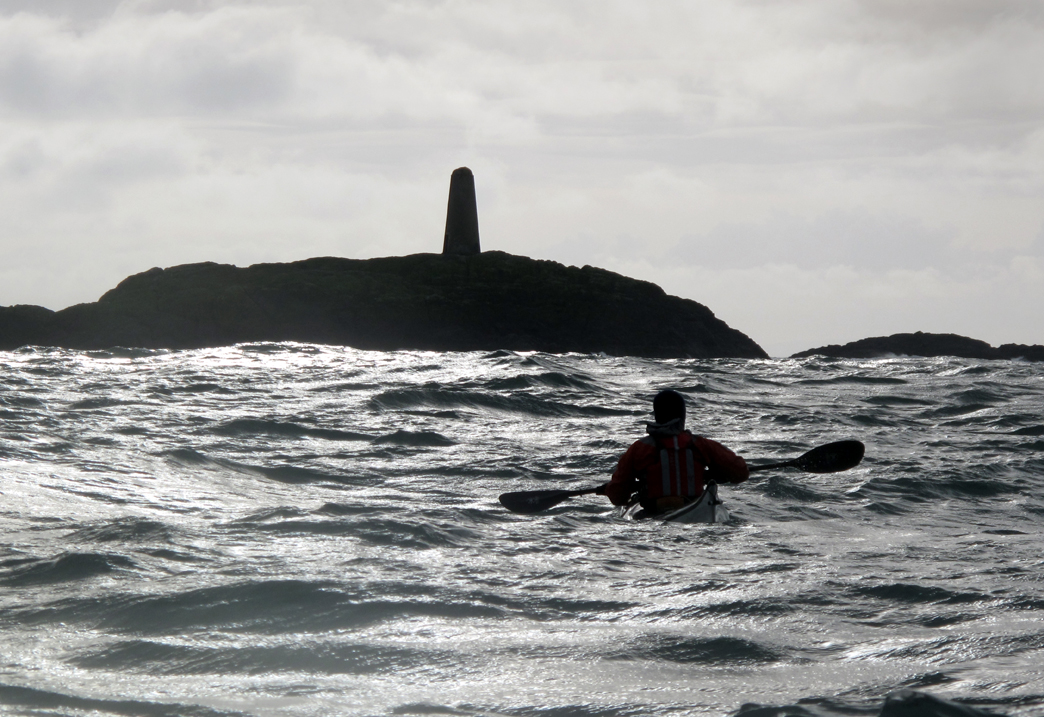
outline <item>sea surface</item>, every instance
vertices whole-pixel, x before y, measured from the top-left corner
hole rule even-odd
[[[377,352],[303,344],[255,344],[194,351],[78,351],[32,348],[0,353],[0,713],[24,715],[376,715],[574,717],[685,715],[877,715],[887,694],[906,688],[1004,715],[1044,715],[1044,364],[947,359],[665,360],[548,354]],[[643,434],[653,394],[670,386],[688,396],[690,429],[731,447],[753,463],[790,459],[819,444],[848,438],[864,441],[868,453],[859,468],[829,476],[770,470],[720,491],[734,517],[724,525],[667,525],[623,521],[600,495],[572,499],[540,515],[512,515],[496,501],[502,491],[590,487],[606,481],[622,451]]]

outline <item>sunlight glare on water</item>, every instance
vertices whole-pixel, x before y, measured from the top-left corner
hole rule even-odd
[[[0,354],[1,626],[4,636],[0,707],[19,714],[488,715],[769,714],[876,714],[886,693],[908,686],[1009,714],[1044,713],[1041,538],[1044,425],[1044,365],[947,359],[706,361],[494,353],[371,352],[301,344],[257,344],[193,351],[24,349]],[[818,444],[855,437],[868,445],[864,464],[846,473],[818,475],[771,470],[721,492],[734,517],[725,525],[666,525],[620,521],[601,496],[576,498],[538,515],[511,515],[495,499],[505,491],[588,487],[605,481],[623,450],[643,433],[653,393],[667,386],[687,395],[690,427],[756,461],[791,459]]]

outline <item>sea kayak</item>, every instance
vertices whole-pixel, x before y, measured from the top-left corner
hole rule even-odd
[[[717,495],[717,485],[713,482],[708,484],[701,497],[688,504],[676,509],[660,513],[651,514],[638,504],[625,507],[621,509],[621,517],[630,520],[655,520],[667,522],[688,523],[722,523],[728,521],[730,514]]]

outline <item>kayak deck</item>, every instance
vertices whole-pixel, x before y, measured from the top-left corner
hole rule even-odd
[[[688,504],[676,509],[660,513],[651,514],[639,504],[635,504],[621,508],[620,517],[630,520],[654,520],[668,522],[706,524],[728,522],[730,514],[717,495],[717,487],[715,483],[709,483],[700,498]]]

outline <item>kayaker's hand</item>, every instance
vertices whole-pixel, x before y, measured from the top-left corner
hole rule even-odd
[[[598,495],[604,495],[606,494],[606,490],[609,484],[609,482],[598,487],[595,492]]]

